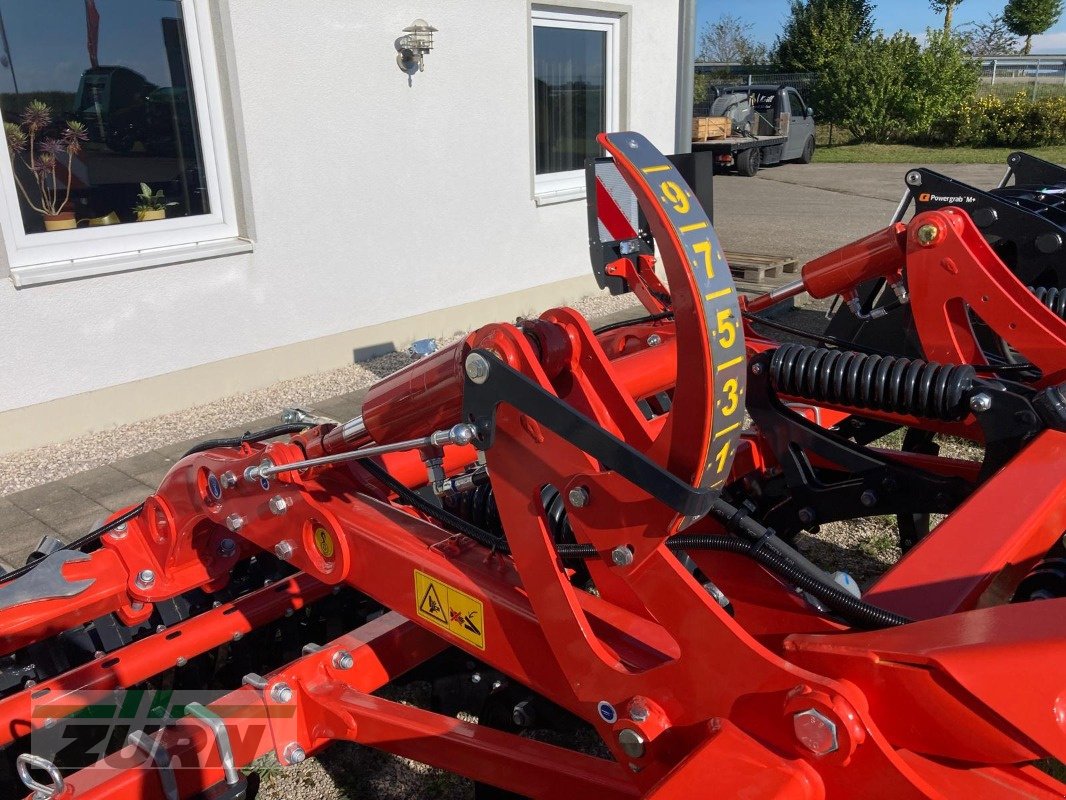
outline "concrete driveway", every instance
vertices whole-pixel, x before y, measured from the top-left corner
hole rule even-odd
[[[787,164],[765,168],[754,178],[725,174],[715,176],[714,223],[724,247],[734,251],[793,256],[803,262],[881,228],[888,223],[903,194],[905,173],[916,165],[890,164]],[[1006,165],[943,165],[929,165],[932,169],[979,188],[987,189],[997,186],[1006,170]]]

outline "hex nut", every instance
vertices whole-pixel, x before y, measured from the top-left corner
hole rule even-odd
[[[284,760],[290,764],[298,764],[302,762],[306,759],[306,753],[302,747],[294,742],[289,744],[284,749],[283,754]]]
[[[978,413],[987,412],[992,406],[992,398],[987,393],[979,392],[971,397],[969,403],[970,408],[973,412]]]
[[[283,682],[277,682],[271,689],[270,695],[272,700],[279,703],[287,703],[291,701],[293,696],[293,690],[289,685]]]
[[[292,558],[294,551],[294,547],[292,542],[288,540],[282,540],[276,544],[274,548],[275,556],[282,561],[287,561]]]

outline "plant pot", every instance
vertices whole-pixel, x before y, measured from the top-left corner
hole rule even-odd
[[[166,209],[150,209],[152,210],[138,211],[137,216],[138,221],[145,221],[162,220],[166,218]]]
[[[77,225],[74,212],[61,212],[60,214],[54,215],[44,215],[43,220],[46,231],[52,231],[74,229]]]

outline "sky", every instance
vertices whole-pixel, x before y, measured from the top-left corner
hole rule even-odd
[[[82,74],[90,65],[86,42],[86,12],[83,0],[0,0],[0,18],[6,31],[14,71],[20,91],[76,91]],[[161,18],[179,16],[178,3],[174,0],[95,0],[100,15],[99,60],[100,65],[122,64],[139,72],[155,85],[170,86],[169,70],[164,45]],[[0,62],[0,93],[13,91],[12,69]]]
[[[735,3],[722,0],[697,0],[698,30],[705,22],[712,21],[725,14],[731,13],[755,24],[752,33],[756,40],[771,44],[781,30],[788,15],[789,0],[747,0],[740,11]],[[932,11],[927,0],[882,0],[876,3],[875,13],[876,26],[889,33],[902,29],[920,35],[929,27],[943,27],[943,17]],[[955,10],[954,21],[955,26],[968,21],[985,21],[990,14],[1001,13],[1006,0],[964,0]],[[1066,53],[1066,13],[1048,33],[1034,38],[1033,53]]]

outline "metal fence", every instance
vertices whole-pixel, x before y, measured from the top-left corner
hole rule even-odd
[[[755,71],[749,66],[726,64],[696,63],[697,99],[694,103],[693,110],[694,116],[709,116],[714,94],[705,98],[700,98],[699,92],[701,83],[705,84],[705,88],[713,86],[767,84],[784,84],[795,87],[805,99],[808,91],[817,77],[817,73],[772,73]]]
[[[981,80],[980,93],[1008,97],[1024,91],[1033,100],[1043,97],[1066,94],[1066,55],[1050,54],[1044,55],[987,57],[981,60]]]

